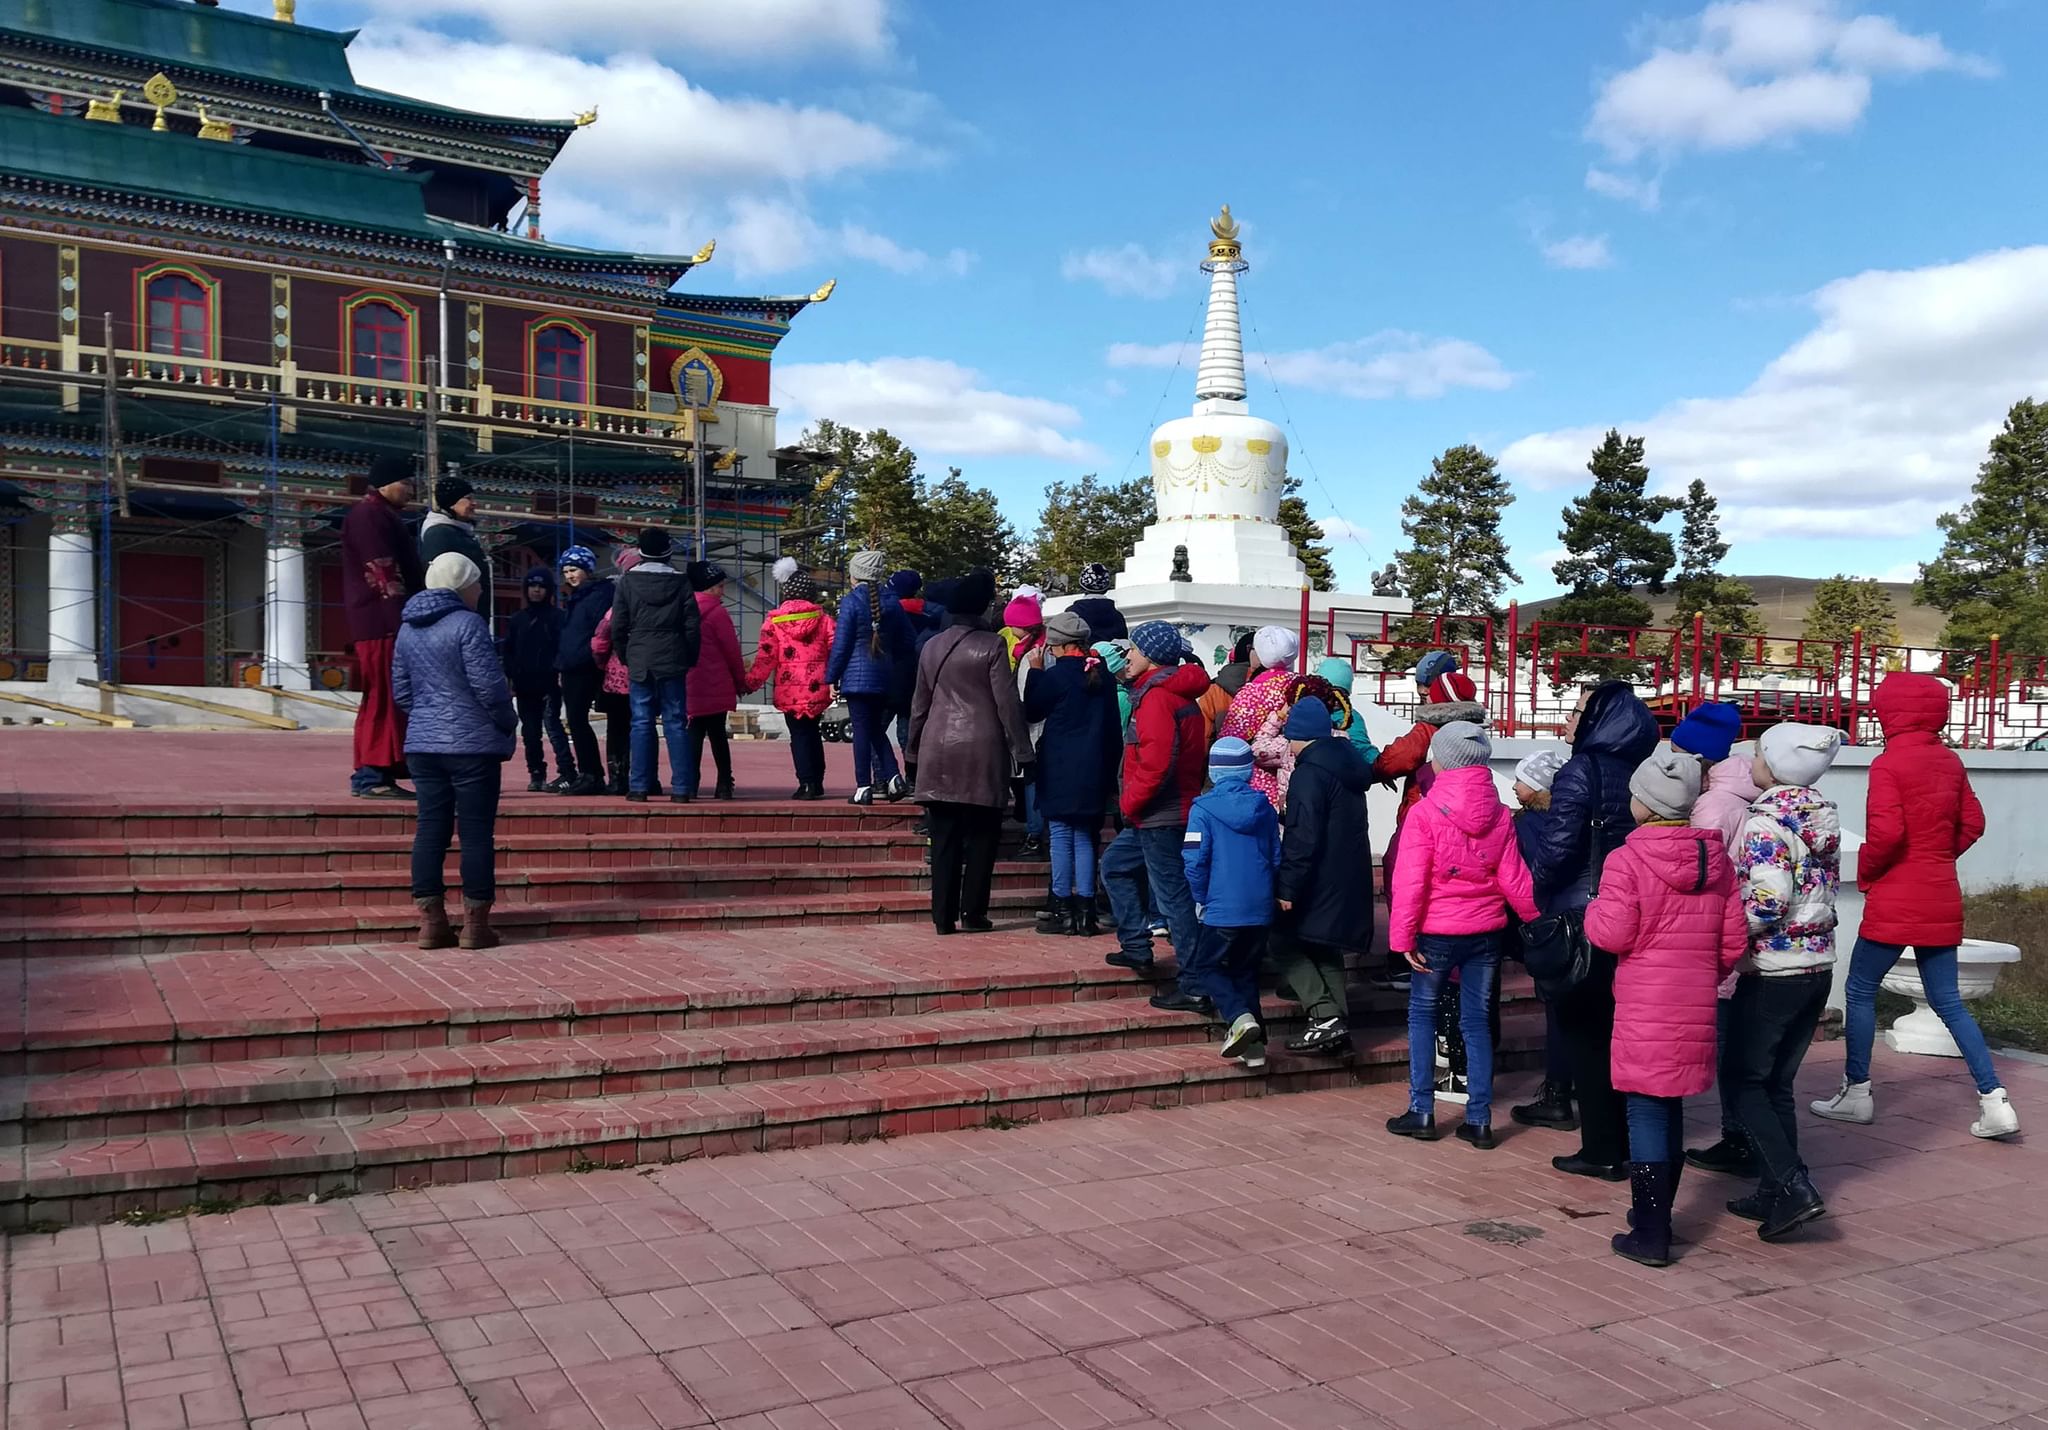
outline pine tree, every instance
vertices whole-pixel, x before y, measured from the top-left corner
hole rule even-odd
[[[1718,504],[1701,480],[1694,478],[1680,507],[1682,525],[1678,549],[1678,572],[1672,583],[1677,600],[1676,621],[1684,627],[1695,614],[1702,615],[1707,632],[1756,633],[1760,628],[1754,592],[1747,584],[1720,574],[1720,565],[1730,548],[1719,536]]]
[[[1401,530],[1409,545],[1394,556],[1401,588],[1422,613],[1495,616],[1503,592],[1520,579],[1509,560],[1507,544],[1500,531],[1501,517],[1515,497],[1490,456],[1476,446],[1460,444],[1432,460],[1432,471],[1402,503]]]
[[[918,569],[927,575],[954,574],[985,565],[1007,580],[1017,556],[1016,536],[989,489],[969,485],[957,467],[935,483],[919,473],[916,453],[884,429],[866,432],[822,419],[801,440],[807,449],[832,453],[834,465],[793,508],[788,526],[802,535],[786,538],[783,549],[814,569],[842,572],[852,552],[869,546],[884,551],[892,566]]]
[[[1325,542],[1325,532],[1309,513],[1305,500],[1299,495],[1303,483],[1290,474],[1285,481],[1277,518],[1304,567],[1311,586],[1318,591],[1329,591],[1335,589],[1335,573],[1330,559],[1332,550]]]
[[[1080,569],[1092,562],[1101,562],[1114,572],[1120,570],[1146,527],[1156,520],[1155,492],[1149,475],[1118,483],[1105,483],[1091,472],[1072,483],[1061,481],[1048,485],[1036,530],[1023,555],[1017,574],[1056,595],[1076,590]]]
[[[995,574],[1000,584],[1006,584],[1014,573],[1019,552],[1015,531],[1001,513],[992,490],[969,485],[959,468],[951,468],[946,478],[936,482],[918,481],[920,527],[915,539],[905,544],[900,555],[891,552],[891,562],[919,570],[929,577],[986,567]]]
[[[1639,437],[1623,438],[1611,428],[1588,461],[1592,487],[1565,508],[1560,536],[1567,554],[1553,566],[1554,577],[1568,592],[1547,615],[1554,621],[1602,626],[1648,627],[1654,613],[1647,602],[1632,594],[1638,585],[1658,594],[1677,558],[1671,535],[1657,529],[1657,523],[1682,505],[1674,499],[1647,495],[1649,471],[1644,462],[1644,441]],[[1640,679],[1643,663],[1613,657],[1627,648],[1627,637],[1620,631],[1587,632],[1588,655],[1564,657],[1557,669],[1562,679],[1586,673]],[[1546,649],[1579,645],[1578,633],[1559,630]]]
[[[1897,639],[1897,613],[1890,595],[1878,580],[1838,574],[1818,582],[1810,600],[1802,632],[1805,640],[1850,643],[1856,629],[1861,628],[1865,646],[1894,644]]]
[[[1941,640],[1948,646],[1983,650],[1997,633],[2004,649],[2034,655],[2048,654],[2048,404],[2028,399],[2014,403],[1981,466],[1969,502],[1958,513],[1941,515],[1936,522],[1945,536],[1939,556],[1923,566],[1917,596],[1949,617]]]

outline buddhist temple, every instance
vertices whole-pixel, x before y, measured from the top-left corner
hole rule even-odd
[[[715,260],[712,236],[687,256],[610,252],[548,240],[542,190],[549,166],[597,112],[546,120],[473,113],[367,87],[353,77],[347,33],[295,23],[290,0],[267,19],[200,0],[0,0],[0,618],[0,680],[73,690],[81,678],[138,685],[347,689],[352,678],[339,602],[338,523],[378,455],[410,458],[425,498],[435,476],[455,472],[474,484],[502,603],[517,601],[522,572],[576,542],[604,551],[646,524],[665,524],[727,566],[740,630],[751,633],[787,509],[817,478],[809,458],[778,441],[770,361],[797,314],[832,290],[787,297],[713,296],[696,271]]]

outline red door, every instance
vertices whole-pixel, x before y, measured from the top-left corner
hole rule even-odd
[[[119,555],[117,611],[118,678],[122,683],[196,686],[208,684],[205,653],[206,565],[203,555],[130,551]]]

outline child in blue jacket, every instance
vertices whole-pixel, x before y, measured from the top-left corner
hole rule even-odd
[[[1195,957],[1179,977],[1184,991],[1209,996],[1228,1029],[1219,1053],[1252,1069],[1265,1066],[1265,1031],[1257,1016],[1259,994],[1257,977],[1274,903],[1274,883],[1280,860],[1279,821],[1270,801],[1248,783],[1254,765],[1251,746],[1241,738],[1224,737],[1209,749],[1210,790],[1197,798],[1190,809],[1182,850],[1189,887],[1201,922]]]

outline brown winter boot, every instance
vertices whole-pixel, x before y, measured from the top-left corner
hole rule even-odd
[[[490,924],[491,902],[464,899],[465,921],[460,938],[460,946],[464,949],[489,949],[499,945],[500,939],[493,931]]]
[[[414,900],[420,915],[420,926],[417,946],[421,949],[438,949],[455,946],[457,940],[448,920],[445,905],[445,896],[437,895],[430,897],[419,897]]]

